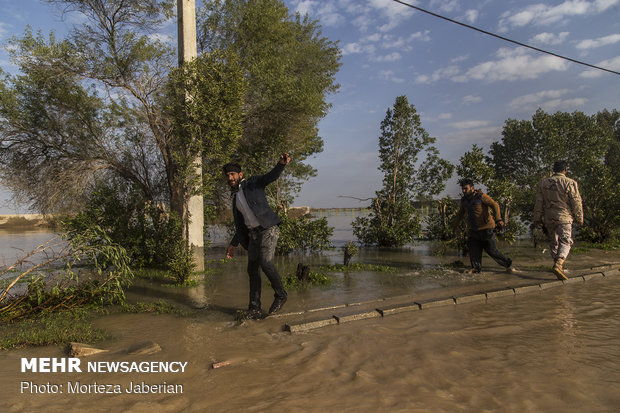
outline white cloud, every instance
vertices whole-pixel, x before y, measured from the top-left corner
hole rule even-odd
[[[580,108],[590,100],[586,98],[575,98],[566,100],[560,99],[555,99],[543,102],[538,106],[548,112],[556,111],[561,109],[574,111]]]
[[[359,16],[354,18],[352,22],[353,26],[359,28],[360,31],[365,32],[373,23],[373,19],[366,15],[361,15]]]
[[[358,43],[348,43],[341,47],[342,54],[344,55],[360,53],[362,52],[362,48],[360,44]]]
[[[596,66],[602,67],[609,70],[620,71],[620,56],[610,59],[605,60],[596,64]],[[580,74],[580,77],[587,78],[594,78],[601,77],[605,75],[609,75],[609,73],[601,70],[595,69],[591,69],[585,71]]]
[[[296,4],[294,11],[303,15],[307,14],[319,19],[322,26],[338,26],[347,20],[339,13],[335,4],[327,2],[321,2],[310,0],[302,0]]]
[[[499,49],[496,54],[498,59],[494,61],[483,62],[471,68],[462,75],[452,77],[451,79],[456,82],[467,82],[471,80],[484,80],[489,82],[500,81],[512,81],[524,79],[534,79],[544,73],[555,71],[563,71],[567,69],[568,63],[561,59],[548,55],[533,57],[523,48],[515,49]]]
[[[463,103],[469,104],[472,103],[478,103],[482,102],[482,98],[480,96],[468,95],[463,97]]]
[[[312,14],[314,8],[317,4],[317,2],[308,0],[306,1],[300,1],[296,6],[294,11],[301,14],[301,15]]]
[[[476,10],[471,9],[466,11],[463,19],[468,23],[472,24],[476,22],[479,16],[479,12]]]
[[[456,66],[446,66],[448,67],[441,68],[434,71],[431,76],[424,75],[420,75],[416,77],[416,83],[429,83],[438,81],[445,78],[450,78],[457,75],[461,70]]]
[[[554,111],[562,109],[569,110],[577,110],[590,100],[586,98],[574,98],[566,99],[565,96],[573,92],[571,89],[559,89],[557,90],[547,90],[521,96],[510,101],[507,106],[514,111],[533,111],[539,108],[541,108],[546,111]]]
[[[5,37],[9,32],[9,28],[7,24],[3,22],[0,22],[0,39],[4,39]]]
[[[430,9],[434,11],[445,12],[454,12],[460,8],[458,0],[432,0],[430,4]]]
[[[346,43],[341,49],[343,55],[353,54],[366,53],[374,53],[375,49],[374,45],[370,45],[358,43]]]
[[[459,153],[454,154],[456,160],[462,154],[461,149],[465,147],[471,147],[471,144],[486,145],[498,140],[501,136],[502,126],[488,126],[484,127],[471,129],[461,129],[451,132],[444,133],[442,136],[442,140],[447,143],[447,151],[450,151],[450,148],[458,149]]]
[[[506,12],[502,16],[499,23],[500,29],[504,31],[511,27],[521,27],[529,25],[545,25],[558,23],[567,18],[584,15],[601,13],[618,4],[620,4],[620,0],[597,0],[593,1],[581,0],[568,0],[556,5],[541,4],[543,3],[526,6],[523,10]]]
[[[620,4],[619,0],[596,0],[594,6],[598,11],[602,12],[616,5]]]
[[[620,42],[620,34],[613,34],[607,36],[596,38],[598,39],[588,39],[580,41],[576,46],[577,49],[589,49],[596,48]]]
[[[547,45],[558,45],[564,43],[570,32],[562,32],[557,34],[545,32],[544,33],[540,33],[533,37],[530,42],[538,44]]]
[[[373,61],[380,62],[394,62],[399,60],[403,57],[400,53],[396,52],[393,52],[386,55],[373,57],[371,58]]]
[[[385,36],[380,33],[373,33],[375,34],[368,35],[363,37],[362,40],[365,42],[377,42],[381,40]]]
[[[470,120],[468,121],[462,121],[458,122],[450,123],[450,126],[457,129],[471,129],[487,127],[490,123],[489,121],[483,120]]]
[[[418,83],[423,84],[427,84],[431,83],[431,77],[427,75],[419,75],[415,77],[415,82]]]
[[[381,70],[379,73],[379,77],[383,79],[391,81],[395,83],[404,83],[405,79],[400,78],[396,76],[392,70]]]
[[[419,32],[413,33],[407,36],[401,36],[396,38],[390,35],[382,35],[382,42],[381,46],[385,49],[396,48],[403,51],[411,51],[413,47],[415,41],[427,41],[431,40],[427,30],[426,32]],[[377,37],[372,36],[373,40]]]
[[[529,94],[518,97],[510,101],[508,104],[509,107],[516,108],[526,105],[537,104],[546,99],[555,98],[559,98],[565,95],[570,92],[568,89],[562,89],[558,90],[552,90],[540,91],[536,93]]]
[[[388,21],[379,27],[379,31],[386,32],[392,30],[413,15],[413,9],[406,7],[391,0],[368,0],[368,6],[381,14]],[[371,10],[370,13],[374,13]]]
[[[468,55],[462,55],[464,56],[459,56],[450,60],[452,61],[450,62],[454,63],[458,63],[469,59],[471,57]]]
[[[322,25],[329,26],[338,26],[347,21],[344,16],[337,12],[336,7],[333,3],[327,3],[321,7],[318,11],[318,16]]]

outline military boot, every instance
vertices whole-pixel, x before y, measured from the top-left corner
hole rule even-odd
[[[563,265],[566,259],[562,258],[557,258],[552,269],[553,272],[559,280],[567,280],[568,278],[565,274],[563,270]]]

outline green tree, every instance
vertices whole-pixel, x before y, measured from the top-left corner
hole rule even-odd
[[[323,37],[318,22],[299,15],[291,16],[282,0],[206,0],[204,6],[198,14],[198,28],[199,46],[203,51],[217,50],[233,50],[240,56],[240,63],[249,84],[242,103],[244,112],[243,133],[235,159],[242,164],[247,174],[263,173],[273,167],[273,161],[283,152],[290,152],[294,161],[275,185],[268,188],[270,197],[279,205],[288,203],[299,189],[302,182],[315,175],[316,171],[303,161],[312,155],[322,151],[323,142],[318,133],[318,123],[327,113],[330,106],[326,101],[326,94],[336,92],[339,86],[335,82],[335,76],[340,66],[340,52],[336,44]]]
[[[445,181],[452,175],[453,167],[449,162],[439,158],[437,149],[433,145],[435,139],[424,130],[414,105],[409,105],[406,96],[398,96],[392,108],[387,109],[386,116],[381,124],[381,134],[379,138],[379,155],[381,162],[379,169],[384,173],[383,188],[377,192],[370,206],[372,211],[368,217],[359,217],[353,223],[354,233],[361,242],[368,245],[391,246],[401,246],[411,241],[421,233],[420,218],[412,203],[415,198],[421,199],[440,193],[445,187]],[[427,154],[425,160],[419,163],[419,156],[423,153]]]
[[[18,195],[44,213],[80,209],[95,180],[113,176],[132,182],[140,188],[146,200],[166,201],[184,219],[186,202],[197,182],[188,162],[204,151],[207,162],[207,173],[232,152],[240,135],[240,102],[244,81],[235,55],[216,51],[203,56],[182,69],[172,70],[176,63],[174,50],[150,35],[171,17],[173,2],[169,0],[129,1],[49,1],[64,7],[66,12],[79,12],[86,20],[75,27],[67,40],[57,41],[53,35],[46,39],[29,31],[22,37],[12,39],[12,57],[20,69],[20,76],[4,76],[0,86],[0,172],[5,183]]]
[[[617,124],[620,114],[615,110],[610,112],[606,110],[593,116],[588,116],[580,112],[548,114],[539,109],[533,116],[531,121],[507,120],[503,130],[503,137],[501,141],[492,143],[490,152],[496,177],[515,184],[514,211],[525,221],[531,221],[536,189],[541,179],[551,173],[553,162],[559,159],[566,159],[569,164],[569,176],[577,180],[583,200],[585,223],[579,233],[589,241],[600,242],[610,239],[620,226],[620,199],[618,195],[618,162],[617,153],[618,135]]]

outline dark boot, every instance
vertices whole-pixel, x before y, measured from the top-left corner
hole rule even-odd
[[[255,319],[260,319],[264,317],[262,311],[259,307],[254,307],[250,306],[243,316],[243,319],[248,319],[246,320]]]
[[[280,311],[283,306],[287,300],[287,295],[279,296],[276,295],[274,300],[269,310],[269,314],[272,314],[277,312]]]

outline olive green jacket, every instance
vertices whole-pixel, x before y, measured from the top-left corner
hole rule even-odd
[[[571,223],[575,222],[579,225],[583,225],[583,217],[582,200],[578,188],[577,182],[567,177],[562,173],[555,173],[547,178],[543,179],[539,185],[536,196],[533,219],[534,223],[549,225],[561,223]]]

